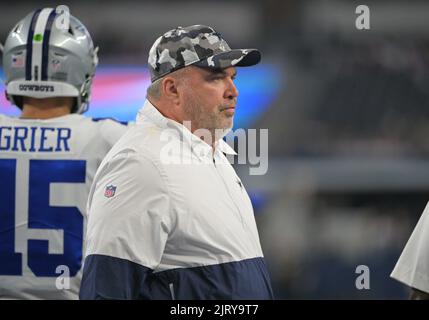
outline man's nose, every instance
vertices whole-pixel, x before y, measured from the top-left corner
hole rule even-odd
[[[233,99],[237,98],[239,94],[239,92],[232,79],[229,79],[229,84],[227,89],[225,93],[227,98],[232,100]]]

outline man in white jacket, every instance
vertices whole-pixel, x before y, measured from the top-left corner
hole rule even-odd
[[[260,61],[260,52],[254,49],[231,50],[219,33],[207,26],[196,25],[170,30],[156,40],[149,54],[149,64],[152,82],[147,99],[137,118],[136,126],[121,138],[105,159],[97,172],[90,194],[88,205],[89,218],[86,256],[80,299],[273,299],[272,290],[260,243],[251,202],[245,189],[225,155],[236,153],[221,139],[232,128],[238,92],[234,84],[236,67],[254,65]]]

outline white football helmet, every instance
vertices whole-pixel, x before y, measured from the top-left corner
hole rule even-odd
[[[97,51],[85,26],[77,19],[67,13],[58,13],[55,9],[47,8],[37,10],[29,14],[12,29],[7,38],[3,50],[3,66],[5,75],[6,95],[11,102],[22,109],[22,96],[37,98],[60,97],[76,97],[76,103],[72,109],[73,113],[84,113],[88,108],[92,82],[98,62]]]

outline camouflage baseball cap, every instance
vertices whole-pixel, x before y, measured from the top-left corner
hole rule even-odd
[[[166,75],[181,68],[191,65],[210,68],[218,68],[223,69],[232,66],[249,66],[257,64],[261,60],[261,55],[259,51],[255,49],[238,49],[232,50],[219,33],[209,26],[201,25],[195,25],[186,27],[178,27],[167,32],[156,40],[150,50],[149,55],[148,62],[151,75],[151,81],[153,82]]]

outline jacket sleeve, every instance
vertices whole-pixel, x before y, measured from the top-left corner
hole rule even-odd
[[[429,203],[428,203],[418,222],[405,247],[391,275],[391,277],[411,287],[427,293],[429,293],[429,250],[428,246],[429,242]]]
[[[84,263],[83,276],[80,291],[80,299],[151,299],[150,284],[152,272],[160,263],[169,232],[172,226],[170,198],[167,188],[165,177],[156,164],[144,155],[131,151],[123,151],[104,163],[97,174],[91,190],[88,205],[88,223],[86,237],[86,258]]]

